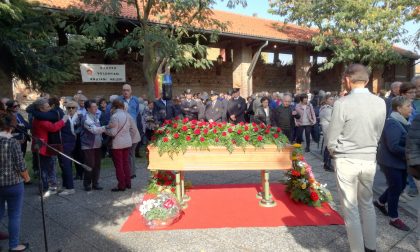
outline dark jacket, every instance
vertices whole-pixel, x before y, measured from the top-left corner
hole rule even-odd
[[[385,124],[381,138],[378,150],[377,157],[378,164],[383,166],[392,168],[397,169],[407,169],[405,154],[406,139],[407,135],[408,127],[404,125],[395,119],[389,117],[385,122]]]
[[[410,168],[408,170],[409,173],[418,179],[420,179],[420,114],[418,114],[414,119],[409,130],[407,135],[406,148],[406,154],[407,164]]]
[[[293,110],[292,106],[286,107],[282,106],[284,105],[279,105],[273,112],[273,126],[288,130],[293,129],[295,126],[295,120],[293,119],[300,119],[300,114],[292,115]]]
[[[205,112],[206,108],[204,102],[200,100],[198,101],[197,99],[196,103],[197,101],[198,115],[198,120],[205,120]]]
[[[253,100],[249,103],[247,103],[247,109],[245,111],[245,120],[248,122],[250,122],[252,117],[253,117],[254,114],[253,107],[254,100]]]
[[[154,119],[157,124],[161,125],[164,121],[165,120],[172,120],[175,116],[175,109],[173,104],[172,101],[168,100],[166,102],[166,107],[162,100],[156,100],[158,101],[154,101],[153,114]]]
[[[76,120],[76,125],[74,125],[74,130],[76,134],[74,136],[71,130],[70,119],[66,122],[64,126],[61,130],[61,135],[63,144],[75,144],[76,142],[76,136],[79,130],[80,126],[81,119],[81,115],[76,114],[75,116],[79,117]]]
[[[189,119],[190,120],[198,120],[198,116],[199,110],[197,102],[193,99],[189,100],[191,101],[184,100],[182,101],[181,106],[181,110],[184,117]]]
[[[252,122],[258,123],[263,123],[266,125],[272,125],[273,123],[273,110],[269,107],[268,106],[269,112],[269,113],[268,117],[263,107],[259,107],[255,113],[253,117]]]
[[[38,120],[44,120],[49,121],[53,123],[58,121],[62,119],[64,115],[64,113],[62,109],[58,107],[56,107],[47,112],[43,112],[36,110],[33,111],[33,117]],[[53,131],[48,133],[48,144],[50,144],[54,145],[58,144],[58,145],[63,143],[61,134],[61,130],[55,132]]]
[[[238,99],[231,98],[228,102],[227,107],[227,117],[230,123],[232,123],[236,124],[241,122],[245,122],[245,118],[244,115],[246,108],[246,102],[244,98],[240,97],[236,98]],[[230,118],[231,115],[235,115],[236,119],[235,121],[232,121]]]
[[[392,99],[396,97],[395,95],[391,93],[388,98],[385,99],[386,107],[386,114],[387,118],[391,113],[392,111]]]
[[[208,121],[213,120],[211,121],[218,122],[222,122],[226,121],[226,116],[225,109],[223,105],[222,101],[217,100],[213,108],[213,106],[211,101],[207,103],[205,111],[205,120]]]
[[[13,138],[15,138],[17,140],[25,140],[25,142],[30,140],[29,136],[28,135],[28,131],[31,127],[30,125],[23,117],[20,113],[16,113],[17,126],[16,127],[13,131]]]

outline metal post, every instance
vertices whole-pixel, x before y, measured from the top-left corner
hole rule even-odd
[[[276,206],[276,202],[272,199],[272,197],[270,193],[269,178],[269,173],[267,170],[263,170],[264,174],[264,178],[263,189],[264,190],[263,194],[263,198],[259,203],[260,206],[265,207],[274,207]]]
[[[263,198],[264,190],[264,170],[261,170],[261,191],[258,192],[256,196],[257,199],[261,199]]]
[[[179,171],[175,171],[176,179],[176,195],[177,199],[183,208],[186,208],[187,206],[183,200],[182,196],[181,179],[181,172]]]
[[[186,202],[190,200],[190,198],[185,192],[185,176],[184,171],[181,171],[181,195],[184,203],[185,202]]]

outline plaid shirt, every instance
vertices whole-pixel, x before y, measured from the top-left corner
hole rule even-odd
[[[16,139],[0,136],[0,187],[11,186],[23,182],[23,178],[21,177],[20,173],[26,170],[25,164],[21,150],[20,144],[16,140]]]

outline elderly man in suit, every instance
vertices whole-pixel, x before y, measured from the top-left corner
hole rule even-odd
[[[241,122],[245,123],[245,119],[244,115],[246,108],[247,108],[245,99],[241,97],[239,93],[240,89],[238,88],[234,88],[232,94],[232,98],[228,101],[227,108],[227,115],[230,123],[237,124]]]
[[[164,100],[162,94],[159,100],[154,101],[153,108],[153,115],[154,121],[160,125],[166,120],[172,120],[175,116],[175,109],[174,105],[171,100]]]
[[[182,101],[181,106],[181,110],[184,117],[184,118],[188,118],[190,120],[197,120],[198,118],[198,114],[199,110],[197,102],[192,98],[193,95],[191,89],[188,89],[184,91],[185,96],[185,100]]]
[[[209,101],[206,105],[205,116],[205,120],[209,122],[222,122],[226,121],[226,116],[225,109],[222,102],[218,100],[218,95],[215,91],[211,91],[210,97],[211,101]]]

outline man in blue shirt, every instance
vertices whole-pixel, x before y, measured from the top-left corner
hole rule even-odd
[[[132,117],[135,121],[137,120],[137,116],[139,113],[139,100],[136,96],[132,96],[132,89],[130,85],[128,84],[124,84],[122,88],[122,94],[119,98],[126,104],[127,104],[128,109],[127,111]]]
[[[131,115],[133,119],[137,122],[138,115],[139,115],[141,120],[140,110],[140,106],[139,108],[140,103],[139,99],[135,96],[132,96],[132,89],[130,85],[128,84],[124,84],[122,88],[122,96],[118,97],[127,105],[127,112]],[[136,144],[133,144],[133,145],[130,150],[129,156],[130,160],[130,164],[131,176],[132,179],[136,177],[136,173],[135,175],[136,170],[135,163],[135,158]]]

